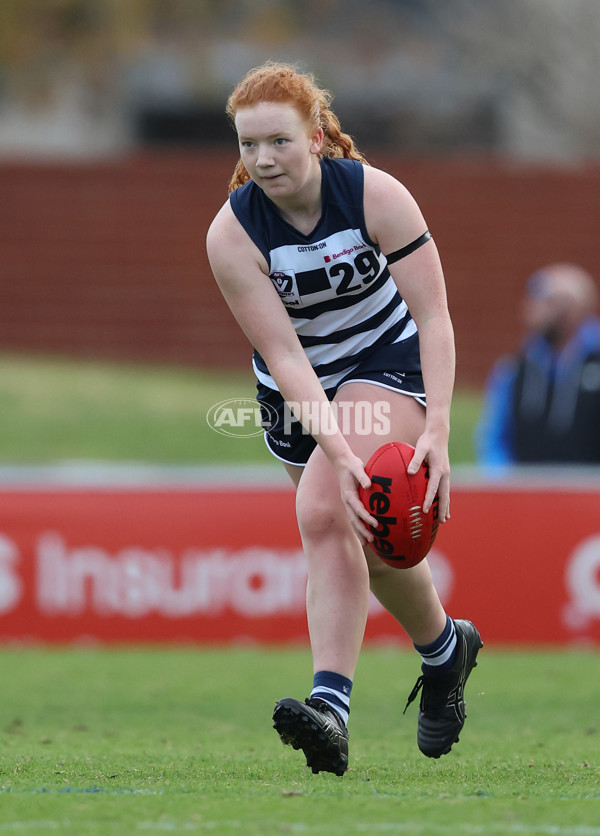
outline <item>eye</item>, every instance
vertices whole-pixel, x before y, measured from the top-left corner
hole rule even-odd
[[[280,137],[275,140],[275,144],[280,146],[285,144],[286,142],[287,144],[287,139]]]
[[[252,148],[254,144],[252,141],[248,140],[244,140],[240,141],[240,146],[243,148]]]

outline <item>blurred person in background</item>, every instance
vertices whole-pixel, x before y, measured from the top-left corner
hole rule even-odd
[[[492,369],[486,385],[483,410],[476,437],[479,461],[486,465],[533,464],[600,464],[600,321],[597,316],[598,290],[592,277],[580,267],[569,264],[552,264],[535,272],[528,280],[522,306],[522,313],[526,334],[521,350],[516,355],[501,358]]]

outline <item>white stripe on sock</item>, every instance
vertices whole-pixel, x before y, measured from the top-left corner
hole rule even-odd
[[[310,697],[316,697],[324,700],[341,718],[344,724],[347,725],[349,718],[349,698],[345,695],[336,690],[322,686],[318,686],[311,691]],[[335,701],[326,698],[329,694],[335,697]],[[347,707],[345,708],[338,703],[341,702]]]
[[[451,658],[455,650],[457,643],[456,633],[454,632],[442,653],[431,657],[427,656],[422,656],[424,663],[433,667],[440,666],[448,662]]]

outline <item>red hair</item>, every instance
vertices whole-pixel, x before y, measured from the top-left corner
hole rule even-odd
[[[264,102],[290,103],[296,108],[311,129],[322,128],[324,133],[323,156],[356,159],[367,165],[367,160],[356,147],[352,137],[341,130],[339,119],[329,107],[333,98],[330,92],[319,87],[311,74],[298,72],[292,65],[273,62],[268,62],[262,66],[249,71],[236,87],[227,101],[226,112],[233,124],[238,110]],[[240,158],[237,164],[229,184],[229,193],[249,180],[250,176]]]

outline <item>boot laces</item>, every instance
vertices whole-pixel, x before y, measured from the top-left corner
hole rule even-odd
[[[408,698],[403,713],[404,714],[410,705],[416,698],[422,688],[421,703],[421,711],[429,713],[440,713],[447,705],[449,691],[452,686],[453,677],[427,677],[422,674],[417,680]]]

